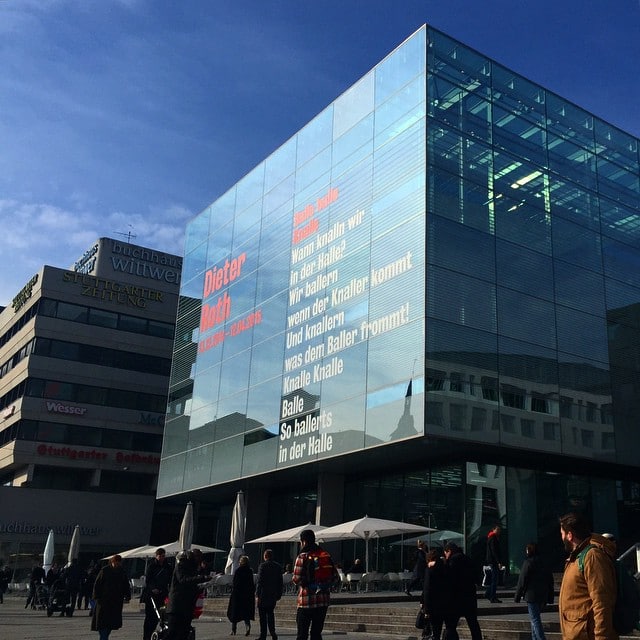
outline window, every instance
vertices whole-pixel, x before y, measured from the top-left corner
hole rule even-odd
[[[444,389],[444,384],[446,376],[446,372],[432,369],[427,369],[427,391],[440,391]]]
[[[510,385],[502,384],[502,399],[504,406],[521,409],[525,409],[525,390]]]
[[[507,414],[501,414],[500,417],[501,425],[504,432],[509,433],[515,433],[515,417],[511,415]]]
[[[464,390],[463,379],[463,375],[458,372],[451,372],[450,377],[450,390],[454,392],[463,392]]]
[[[535,422],[536,421],[524,418],[520,420],[521,436],[529,438],[535,438]]]
[[[487,400],[498,401],[498,382],[496,378],[484,376],[481,379],[482,393],[482,397]]]
[[[566,396],[560,396],[560,417],[572,419],[573,417],[573,398]]]
[[[550,413],[549,408],[549,404],[546,398],[540,394],[533,392],[531,396],[531,411],[542,413]]]

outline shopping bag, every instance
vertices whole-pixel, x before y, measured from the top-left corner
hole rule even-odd
[[[206,593],[203,589],[198,595],[194,607],[193,614],[193,618],[196,619],[200,617],[203,614],[205,595]]]
[[[490,565],[484,565],[483,568],[483,577],[482,581],[481,586],[486,587],[490,586],[491,582],[492,566]]]

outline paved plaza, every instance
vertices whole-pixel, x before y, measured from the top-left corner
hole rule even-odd
[[[98,640],[98,633],[90,630],[90,618],[87,610],[76,611],[72,617],[60,617],[58,613],[48,618],[45,610],[24,610],[24,598],[5,597],[4,604],[0,605],[0,640]],[[142,640],[142,631],[144,614],[128,606],[123,613],[123,628],[111,633],[110,640]],[[228,637],[231,625],[226,621],[207,617],[195,622],[197,640],[209,640]],[[287,634],[284,629],[281,635],[285,638],[295,634]],[[255,638],[258,634],[252,634],[251,638]]]

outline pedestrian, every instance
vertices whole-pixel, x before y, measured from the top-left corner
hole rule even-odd
[[[69,595],[69,601],[68,608],[72,615],[81,592],[83,577],[84,579],[84,573],[80,566],[77,558],[73,558],[70,563],[63,571],[61,577],[64,579],[64,583]],[[61,615],[64,615],[64,610]]]
[[[485,595],[488,600],[492,603],[498,603],[502,602],[497,597],[497,590],[499,574],[504,568],[501,558],[500,543],[501,527],[497,525],[492,528],[487,537],[486,547],[485,566],[490,567],[490,575],[487,580]]]
[[[131,597],[129,581],[122,565],[122,557],[116,554],[110,558],[109,563],[101,569],[96,578],[94,585],[92,597],[95,602],[91,623],[91,630],[98,631],[100,640],[107,640],[112,630],[116,630],[122,628],[122,612],[124,603],[129,601]]]
[[[155,550],[154,558],[149,564],[145,573],[145,584],[140,599],[145,605],[145,616],[143,626],[143,640],[151,640],[152,634],[157,626],[159,618],[157,612],[164,606],[165,600],[168,595],[173,571],[173,566],[169,564],[166,558],[166,552],[164,548],[159,548]]]
[[[460,547],[454,543],[448,543],[444,548],[445,563],[450,573],[453,603],[457,608],[457,613],[465,619],[469,628],[472,640],[482,640],[482,634],[478,619],[476,572],[473,562],[469,556],[464,553]]]
[[[46,577],[46,573],[40,561],[37,560],[31,571],[29,583],[29,589],[25,609],[27,609],[30,605],[32,609],[36,609],[36,601],[37,587],[43,583]]]
[[[414,568],[413,571],[413,579],[407,586],[405,592],[410,597],[412,589],[422,589],[424,584],[426,567],[426,558],[427,554],[425,541],[417,540],[417,545]]]
[[[559,615],[563,640],[614,640],[619,637],[613,626],[613,612],[617,589],[615,562],[615,543],[600,535],[592,533],[589,523],[583,514],[572,512],[560,517],[560,531],[565,550],[570,553],[566,561],[559,597]]]
[[[330,601],[330,587],[341,582],[330,555],[316,543],[314,530],[306,529],[300,533],[300,540],[301,550],[295,560],[293,582],[298,588],[296,617],[297,631],[296,640],[307,640],[310,635],[310,640],[321,640],[321,636]]]
[[[8,587],[11,577],[11,569],[7,566],[2,567],[4,568],[0,568],[0,605],[3,601],[4,595],[8,589]]]
[[[437,551],[431,550],[425,556],[425,568],[423,588],[420,598],[422,609],[430,621],[432,638],[440,640],[442,634],[443,624],[445,628],[443,640],[458,640],[459,636],[456,629],[459,617],[454,599],[450,568],[446,567],[444,561]]]
[[[256,587],[256,601],[258,610],[260,629],[260,634],[258,640],[266,640],[267,636],[267,629],[273,640],[277,640],[277,636],[275,628],[275,617],[274,612],[277,602],[281,599],[283,591],[283,577],[281,565],[273,560],[273,553],[271,549],[265,549],[263,556],[263,561],[259,566],[257,574]]]
[[[554,599],[554,584],[553,575],[538,553],[536,544],[531,542],[526,545],[525,551],[526,557],[521,568],[514,599],[517,604],[524,598],[527,604],[532,633],[532,640],[547,640],[542,626],[541,613],[547,604],[552,604]]]
[[[166,608],[168,631],[166,640],[188,640],[197,599],[201,589],[200,584],[204,582],[203,578],[198,572],[198,568],[202,555],[198,548],[191,551],[184,551],[178,557],[178,561],[173,572],[169,589],[168,603]]]
[[[251,621],[255,619],[255,583],[253,573],[249,564],[249,557],[243,554],[239,559],[239,565],[233,576],[232,589],[227,610],[227,616],[232,625],[231,630],[231,635],[235,635],[237,630],[237,622],[245,621],[245,636],[249,636],[251,629]]]
[[[54,561],[49,569],[46,574],[45,583],[50,590],[54,583],[59,579],[60,575],[60,568],[58,564]]]

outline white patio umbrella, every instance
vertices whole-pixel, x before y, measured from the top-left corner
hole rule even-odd
[[[192,502],[188,502],[186,506],[179,534],[178,540],[180,544],[180,551],[190,550],[193,537],[193,531],[194,527],[193,518],[193,506]]]
[[[73,559],[79,559],[80,535],[80,526],[76,525],[73,532],[69,548],[67,566],[71,564]]]
[[[299,540],[300,533],[305,530],[310,529],[314,531],[319,538],[318,533],[327,528],[325,526],[309,523],[307,524],[276,532],[248,541],[247,544],[256,543],[298,542]]]
[[[366,517],[333,526],[325,529],[321,532],[319,537],[324,541],[347,539],[361,539],[365,540],[365,570],[369,572],[369,540],[372,538],[379,538],[408,533],[415,533],[433,531],[431,528],[398,521]]]
[[[45,545],[43,555],[43,567],[46,573],[51,567],[53,561],[54,555],[54,533],[53,529],[50,529],[48,535]]]
[[[155,553],[158,548],[163,548],[168,556],[172,556],[182,551],[181,544],[178,540],[167,544],[149,545],[145,545],[120,552],[118,553],[123,559],[132,558],[150,558],[154,557]],[[203,553],[223,553],[224,550],[204,545],[199,545],[193,542],[190,549],[198,549]],[[110,556],[102,559],[107,560]]]
[[[225,568],[225,574],[234,574],[238,566],[240,556],[243,555],[243,549],[246,526],[246,509],[243,491],[238,491],[236,501],[233,510],[230,537],[230,541],[231,547]]]
[[[453,542],[457,542],[464,539],[464,535],[459,532],[448,530],[434,530],[426,535],[428,536],[417,536],[405,539],[392,543],[392,545],[415,546],[419,540],[423,540],[429,544],[436,542],[440,543]]]

